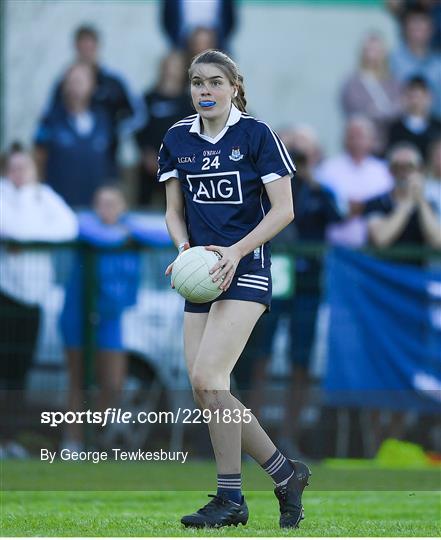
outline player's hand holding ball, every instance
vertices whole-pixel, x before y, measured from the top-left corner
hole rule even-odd
[[[239,250],[235,247],[210,246],[198,246],[190,248],[186,246],[182,249],[176,259],[166,268],[166,275],[171,275],[171,286],[188,301],[195,303],[203,303],[212,301],[222,294],[230,285],[241,256]]]
[[[202,303],[211,302],[222,294],[222,289],[219,288],[218,283],[213,281],[210,271],[221,258],[220,254],[212,250],[208,250],[202,246],[196,246],[182,251],[175,260],[169,267],[167,271],[171,268],[171,275],[172,287],[182,296],[188,301],[194,303]]]
[[[218,253],[221,257],[217,263],[210,269],[210,274],[214,283],[220,282],[219,287],[222,291],[226,291],[229,287],[231,283],[238,265],[242,257],[239,249],[234,246],[226,247],[210,245],[205,247],[206,250]]]

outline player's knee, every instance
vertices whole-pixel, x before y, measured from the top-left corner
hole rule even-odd
[[[201,392],[210,391],[229,391],[229,378],[227,374],[213,372],[215,370],[197,367],[192,370],[190,377],[191,383],[192,385],[193,393],[199,396]]]
[[[209,390],[195,389],[194,392],[195,398],[200,408],[208,410],[212,412],[218,411],[222,411],[229,406],[226,401],[227,397],[230,396],[229,392],[225,390]],[[228,396],[225,395],[228,393]]]
[[[198,396],[201,391],[207,390],[210,386],[212,382],[210,377],[206,370],[196,369],[194,367],[190,375],[191,384],[193,389],[193,394]]]

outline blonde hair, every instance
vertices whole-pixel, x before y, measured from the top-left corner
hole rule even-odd
[[[384,56],[380,66],[376,71],[376,76],[381,79],[386,79],[389,75],[390,70],[387,56],[387,52],[384,40],[380,34],[375,32],[372,32],[366,35],[361,45],[359,60],[359,69],[363,70],[367,69],[366,52],[366,48],[370,42],[375,41],[381,44],[384,52]]]
[[[194,57],[188,71],[190,80],[195,70],[195,69],[198,64],[215,64],[227,77],[231,85],[237,87],[237,95],[232,98],[232,102],[240,111],[245,112],[247,103],[245,96],[245,91],[243,77],[240,73],[236,64],[229,56],[222,52],[214,49],[210,49],[203,52]]]

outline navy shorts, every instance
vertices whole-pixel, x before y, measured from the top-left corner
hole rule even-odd
[[[240,275],[235,275],[229,288],[213,301],[205,303],[194,303],[186,301],[184,311],[194,313],[208,313],[213,303],[222,300],[239,300],[257,302],[265,305],[268,311],[270,311],[272,291],[272,281],[270,268],[266,268],[251,271]]]

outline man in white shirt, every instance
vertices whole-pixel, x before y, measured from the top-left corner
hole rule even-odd
[[[26,374],[31,364],[39,329],[40,307],[44,302],[51,287],[54,283],[54,270],[51,254],[46,251],[25,249],[2,245],[0,252],[0,387],[20,390],[24,388]],[[1,240],[62,242],[74,239],[77,235],[77,223],[76,216],[63,200],[48,186],[38,182],[35,163],[31,155],[20,147],[16,147],[7,155],[6,178],[0,179],[0,236]]]
[[[228,48],[228,41],[234,29],[236,21],[236,4],[235,0],[207,0],[203,1],[173,0],[162,0],[161,14],[162,24],[165,31],[173,47],[181,49],[185,49],[190,35],[197,29],[204,29],[215,32],[216,42],[216,48],[223,50]]]
[[[364,202],[390,190],[392,186],[392,180],[385,164],[371,154],[374,145],[375,129],[370,120],[362,116],[353,116],[346,122],[344,143],[345,151],[337,156],[328,159],[317,169],[316,176],[321,184],[331,189],[341,201],[346,201],[349,207],[348,219],[342,223],[330,225],[327,231],[327,238],[331,243],[357,247],[364,245],[367,240],[367,232],[366,221],[362,215]]]

